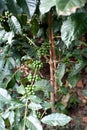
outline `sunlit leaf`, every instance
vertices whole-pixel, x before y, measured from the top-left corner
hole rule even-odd
[[[42,118],[41,122],[42,120],[42,122],[51,126],[58,126],[56,125],[60,126],[63,126],[70,122],[71,121],[71,117],[68,116],[64,114],[56,113],[52,113],[54,114],[51,114]]]
[[[68,48],[69,46],[72,42],[73,41],[77,39],[85,33],[87,29],[87,13],[76,13],[74,14],[70,16],[69,16],[67,20],[63,22],[63,24],[61,28],[61,33],[62,39]]]
[[[60,15],[70,15],[71,13],[75,13],[77,8],[82,8],[80,7],[84,6],[87,1],[87,0],[56,0],[56,5],[57,13]]]
[[[18,20],[15,16],[10,16],[12,17],[8,19],[8,23],[10,28],[14,33],[18,34],[22,34],[21,26]]]
[[[26,122],[26,126],[31,130],[43,130],[42,126],[39,120],[35,117],[30,115],[31,116],[27,117]]]
[[[3,102],[10,102],[11,100],[11,96],[9,95],[7,90],[2,88],[0,88],[0,101]]]
[[[48,0],[41,0],[40,3],[40,11],[42,15],[48,12],[49,10],[50,12],[50,10],[54,5],[55,7],[55,0],[50,0],[52,1]]]
[[[32,102],[27,106],[32,110],[37,110],[42,109],[42,106],[39,104]]]
[[[13,124],[14,120],[14,111],[10,111],[9,116],[9,118],[8,116],[11,126]]]
[[[24,93],[25,95],[25,89],[23,85],[21,84],[18,88],[17,86],[17,91],[18,93],[23,95]]]

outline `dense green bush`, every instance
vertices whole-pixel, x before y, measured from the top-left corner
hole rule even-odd
[[[70,101],[72,95],[73,97],[73,92],[71,95],[71,92],[81,78],[81,71],[83,68],[86,72],[87,61],[87,44],[80,38],[86,33],[87,27],[87,9],[86,0],[81,1],[81,0],[65,0],[67,1],[61,0],[15,0],[1,0],[0,3],[0,130],[15,130],[13,129],[22,130],[40,130],[45,129],[43,124],[47,124],[46,129],[57,129],[61,126],[64,126],[72,120],[67,114],[67,108],[72,104],[78,103],[78,100],[72,99],[74,100]],[[42,73],[44,67],[44,63],[49,64],[49,68],[44,68],[48,70],[50,67],[50,79],[48,80],[44,77]],[[64,101],[67,99],[66,104]]]

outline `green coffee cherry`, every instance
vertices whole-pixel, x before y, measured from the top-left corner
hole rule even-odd
[[[41,113],[39,112],[37,112],[37,116],[40,120],[41,116]]]
[[[41,61],[35,60],[37,61],[33,61],[32,66],[34,68],[36,68],[40,70],[41,69],[43,65]]]
[[[26,93],[29,95],[35,95],[35,86],[33,85],[27,85],[26,89]]]

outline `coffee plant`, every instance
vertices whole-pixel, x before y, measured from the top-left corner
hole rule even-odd
[[[70,0],[50,0],[0,0],[0,130],[40,130],[53,129],[57,130],[64,127],[71,121],[71,117],[68,116],[67,108],[69,108],[71,104],[69,103],[78,103],[78,100],[74,100],[70,101],[72,98],[74,89],[78,81],[82,78],[81,75],[83,69],[86,74],[87,70],[87,53],[86,35],[87,27],[87,0]],[[45,78],[42,72],[44,71],[44,64],[48,65],[46,69],[49,75],[49,78]],[[85,40],[81,39],[85,36]],[[66,103],[63,102],[67,99]],[[50,75],[48,70],[50,69]],[[85,95],[87,92],[85,90]]]

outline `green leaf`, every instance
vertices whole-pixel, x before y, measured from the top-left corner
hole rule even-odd
[[[56,6],[56,8],[58,15],[69,15],[73,13],[75,13],[77,8],[82,8],[80,7],[84,6],[87,1],[85,0],[65,0],[67,1],[63,0],[50,0],[52,1],[48,0],[41,0],[40,3],[40,11],[42,15],[50,11],[50,9],[54,6]]]
[[[0,101],[3,102],[10,102],[11,100],[11,96],[9,95],[7,90],[2,88],[0,88]]]
[[[81,79],[81,76],[79,75],[69,75],[68,78],[68,80],[70,88],[72,88],[76,87],[77,82]]]
[[[50,109],[52,107],[52,103],[45,101],[41,104],[44,110]]]
[[[21,26],[19,22],[15,16],[10,16],[12,17],[8,19],[8,23],[10,28],[14,33],[18,34],[22,34]]]
[[[32,110],[37,110],[42,109],[42,106],[39,104],[32,102],[27,106]]]
[[[23,85],[22,84],[18,87],[17,88],[17,92],[20,94],[24,95],[25,93],[25,89]]]
[[[0,116],[0,130],[5,130],[5,125],[4,121]]]
[[[8,116],[10,124],[12,125],[14,121],[14,111],[10,111],[9,114],[9,118]]]
[[[14,99],[12,100],[11,101],[11,105],[10,109],[14,109],[21,108],[24,106],[25,106],[25,104],[19,100]]]
[[[49,10],[50,12],[50,10],[54,5],[55,7],[56,2],[55,4],[55,0],[41,0],[40,3],[40,11],[42,15],[48,12]]]
[[[84,68],[87,63],[86,64],[84,60],[84,62],[82,61],[77,64],[75,64],[75,65],[69,74],[68,79],[69,84],[71,88],[76,86],[77,83],[81,78],[80,74],[79,74],[82,69]]]
[[[62,81],[61,81],[65,73],[65,64],[64,63],[60,63],[57,68],[56,72],[56,76],[58,84],[61,86],[62,86]]]
[[[75,64],[75,65],[71,71],[72,72],[68,75],[73,76],[74,76],[78,74],[85,66],[87,63],[84,61],[85,62],[81,61],[79,63]]]
[[[51,85],[47,80],[41,79],[43,80],[36,81],[34,85],[35,85],[35,91],[42,90],[43,91],[52,92],[52,90],[53,90]]]
[[[73,41],[80,37],[80,35],[81,37],[83,33],[84,34],[86,32],[87,28],[87,13],[76,13],[74,14],[70,16],[69,16],[67,20],[63,22],[63,24],[61,28],[61,35],[62,39],[66,45],[68,48],[69,46],[72,42]]]
[[[5,0],[6,2],[7,7],[9,11],[16,15],[17,14],[21,14],[21,7],[20,9],[16,2],[16,0]]]
[[[32,17],[36,9],[37,1],[35,0],[24,0],[20,1],[22,0],[17,0],[18,5],[22,8],[24,13],[25,13],[29,16]]]
[[[58,126],[56,125],[60,126],[63,126],[70,122],[71,121],[71,117],[68,116],[64,114],[56,113],[52,113],[54,114],[51,114],[42,118],[41,122],[42,120],[42,122],[51,126]]]
[[[7,32],[4,30],[0,30],[0,41],[1,43],[4,42],[8,41],[9,44],[13,43],[12,42],[13,36],[14,38],[14,34],[11,30],[11,32]]]
[[[22,130],[25,126],[25,120],[24,119],[19,123],[18,128],[18,130]]]
[[[29,98],[30,101],[33,102],[37,103],[41,103],[42,101],[38,96],[34,95],[30,95]]]
[[[82,8],[80,7],[84,6],[87,1],[87,0],[56,0],[56,8],[58,15],[70,15],[71,13],[75,13],[77,8]]]
[[[37,120],[39,119],[35,117],[30,115],[31,116],[27,117],[26,122],[26,126],[31,130],[43,130],[43,129],[39,120]]]

